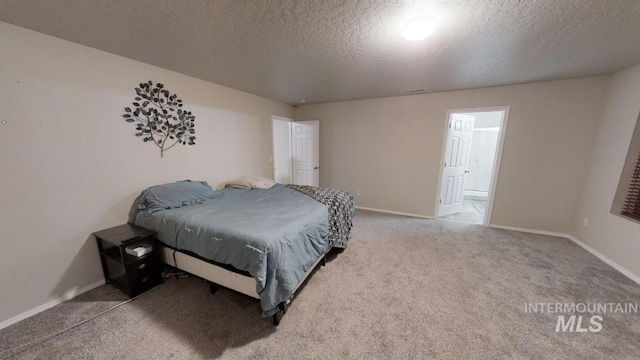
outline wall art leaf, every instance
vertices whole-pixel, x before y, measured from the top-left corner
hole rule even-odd
[[[195,145],[195,115],[182,108],[183,104],[182,100],[178,99],[177,94],[171,94],[162,83],[149,82],[139,84],[135,89],[136,96],[132,104],[133,108],[129,107],[124,108],[126,113],[122,115],[124,121],[131,123],[135,123],[137,132],[136,136],[141,138],[144,134],[148,135],[141,140],[145,142],[152,142],[160,149],[161,157],[163,157],[164,152],[181,143],[185,145]]]

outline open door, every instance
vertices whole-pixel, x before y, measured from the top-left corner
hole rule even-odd
[[[299,121],[291,123],[291,138],[292,144],[291,148],[292,156],[292,183],[296,185],[304,185],[319,186],[319,121],[316,120],[312,121]]]
[[[441,184],[441,190],[438,209],[438,217],[459,213],[463,211],[464,183],[465,176],[468,172],[469,158],[475,120],[475,116],[452,113],[449,119]]]

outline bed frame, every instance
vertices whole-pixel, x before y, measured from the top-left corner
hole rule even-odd
[[[237,273],[212,263],[178,250],[168,247],[157,240],[156,245],[159,249],[158,254],[161,261],[166,264],[209,281],[211,284],[211,293],[215,293],[217,286],[222,286],[228,288],[256,299],[261,299],[256,291],[256,282],[253,277]],[[303,277],[293,292],[290,298],[278,305],[278,310],[273,316],[273,323],[277,326],[299,288],[303,285],[306,280],[319,264],[325,266],[328,251],[321,255],[305,273]]]

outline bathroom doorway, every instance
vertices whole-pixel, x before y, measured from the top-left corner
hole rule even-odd
[[[442,219],[482,225],[489,225],[495,192],[494,188],[497,178],[509,107],[497,108],[450,110],[448,114],[445,138],[445,146],[441,171],[439,198],[437,204],[437,216]]]

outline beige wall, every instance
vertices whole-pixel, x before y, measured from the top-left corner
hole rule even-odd
[[[640,278],[640,224],[625,219],[610,213],[611,208],[632,136],[640,110],[640,65],[612,75],[603,111],[590,157],[590,165],[575,220],[575,236],[583,242]],[[582,225],[584,217],[590,218],[587,226]]]
[[[88,237],[93,231],[124,223],[133,200],[144,188],[154,184],[189,178],[206,180],[214,186],[235,176],[254,174],[271,176],[271,115],[292,117],[294,110],[290,106],[68,42],[0,22],[0,82],[0,118],[7,123],[0,125],[0,196],[3,205],[0,210],[0,322],[61,296],[64,292],[96,282],[102,278],[96,246]],[[122,121],[123,108],[133,100],[135,85],[146,80],[162,82],[185,102],[185,107],[196,115],[197,145],[175,147],[161,159],[158,148],[134,136],[134,126]]]
[[[336,187],[352,192],[362,191],[362,197],[355,196],[359,206],[430,216],[434,214],[447,111],[453,109],[500,106],[507,105],[511,106],[501,167],[496,192],[492,224],[566,233],[573,229],[576,205],[587,166],[588,156],[601,110],[608,77],[595,77],[470,90],[303,106],[296,109],[296,120],[320,119],[321,186]]]

